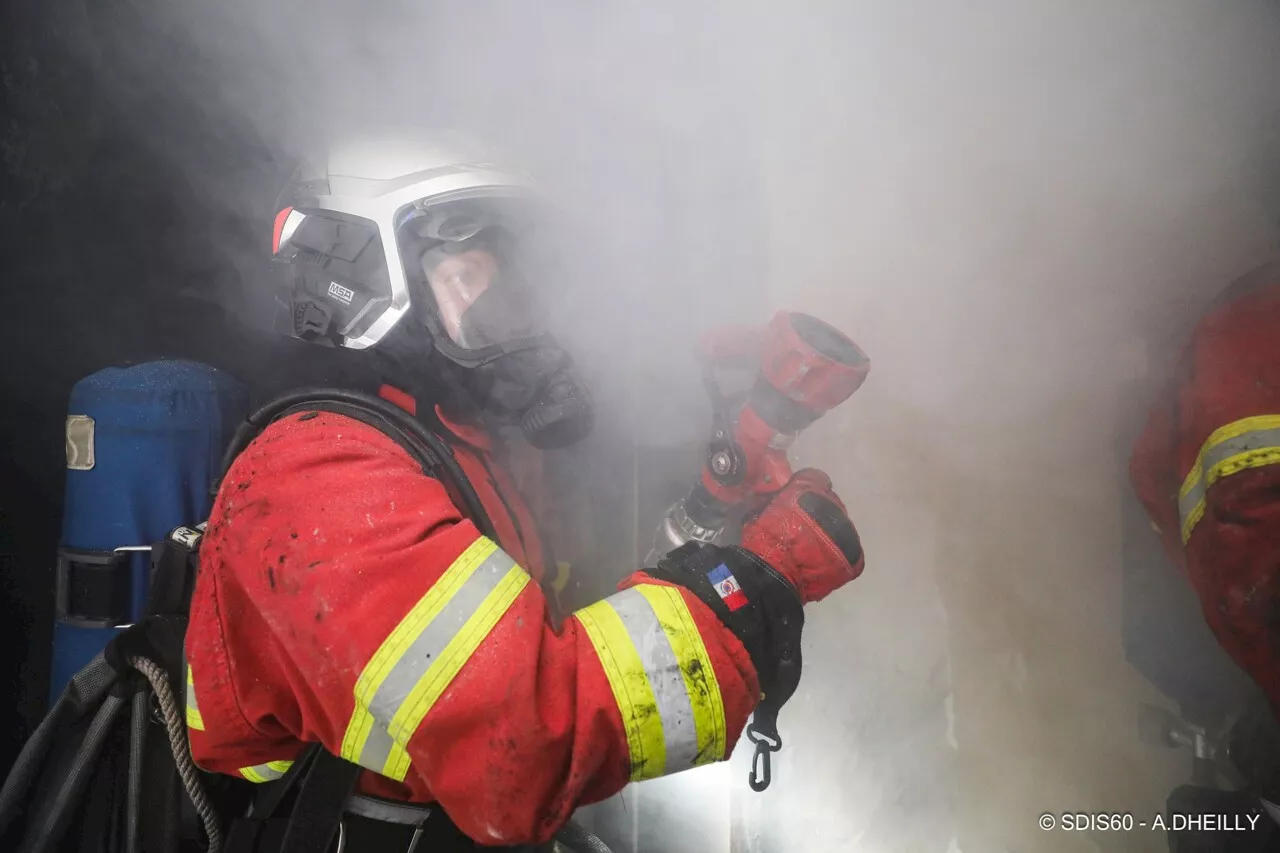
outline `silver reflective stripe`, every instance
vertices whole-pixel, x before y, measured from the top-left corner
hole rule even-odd
[[[376,797],[356,793],[351,795],[346,802],[344,811],[383,822],[416,827],[421,827],[436,809],[418,804],[396,802]]]
[[[395,746],[394,742],[386,729],[387,724],[379,720],[370,730],[357,763],[366,768],[382,774]]]
[[[659,711],[666,753],[664,773],[669,774],[693,767],[698,754],[698,740],[693,709],[676,655],[649,601],[635,588],[616,593],[607,600],[621,620],[642,662]]]
[[[281,779],[293,764],[291,760],[279,760],[257,765],[241,768],[240,772],[243,777],[255,783],[263,783]]]
[[[1249,451],[1276,447],[1280,446],[1280,429],[1263,429],[1249,432],[1227,439],[1205,451],[1201,465],[1202,469],[1207,472],[1223,461],[1235,455]]]
[[[360,754],[359,765],[382,772],[390,753],[394,739],[390,734],[393,720],[408,696],[453,639],[515,565],[515,561],[501,549],[495,549],[451,597],[437,616],[426,625],[391,669],[368,704],[369,711],[376,722]]]
[[[192,669],[188,664],[186,671],[185,706],[185,714],[188,727],[198,731],[204,731],[205,727],[202,715],[197,702]]]
[[[1178,505],[1184,540],[1189,534],[1188,524],[1199,520],[1194,514],[1203,511],[1202,505],[1206,499],[1207,489],[1212,485],[1211,481],[1236,472],[1231,470],[1224,470],[1216,475],[1212,474],[1214,468],[1232,457],[1258,450],[1280,449],[1280,427],[1250,431],[1226,439],[1203,450],[1192,473],[1194,480],[1192,487],[1179,497]]]
[[[1197,506],[1205,499],[1206,492],[1202,475],[1196,481],[1191,490],[1179,497],[1178,506],[1180,524],[1184,532],[1184,538],[1188,523]]]

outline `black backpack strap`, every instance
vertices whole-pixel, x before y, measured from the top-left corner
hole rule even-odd
[[[198,565],[199,547],[203,537],[205,524],[194,527],[177,527],[160,542],[153,544],[151,551],[151,582],[145,616],[169,615],[188,616]]]
[[[328,850],[341,821],[345,806],[362,771],[360,767],[335,756],[318,744],[308,746],[281,779],[261,786],[250,815],[233,821],[228,834],[227,849],[252,853],[315,853]]]
[[[319,748],[299,789],[280,853],[313,853],[327,850],[339,826],[346,802],[351,795],[362,770],[359,766],[337,757],[326,750]]]
[[[475,524],[483,535],[496,540],[494,527],[477,494],[446,442],[407,411],[379,397],[361,392],[334,388],[312,388],[289,393],[277,398],[250,415],[237,430],[222,459],[222,474],[212,488],[216,492],[234,460],[270,423],[289,414],[311,411],[326,411],[356,419],[382,432],[402,447],[420,466],[426,475],[441,482],[458,509]]]

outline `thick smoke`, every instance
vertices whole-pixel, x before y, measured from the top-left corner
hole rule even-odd
[[[1274,251],[1280,11],[1273,3],[1205,0],[731,3],[515,3],[133,2],[93,8],[63,30],[74,55],[96,63],[104,120],[150,155],[192,206],[187,232],[211,234],[205,255],[240,272],[242,289],[256,288],[261,265],[252,218],[269,214],[277,177],[291,160],[347,138],[451,126],[492,140],[541,174],[575,216],[579,276],[556,295],[564,327],[597,376],[612,433],[643,445],[696,444],[707,425],[689,349],[697,331],[720,322],[763,321],[778,307],[806,310],[841,326],[873,356],[869,385],[801,442],[797,456],[831,471],[868,544],[868,576],[811,612],[802,693],[782,717],[788,745],[767,798],[745,793],[740,765],[645,788],[597,811],[598,824],[637,851],[733,850],[1087,850],[1085,838],[1046,837],[1034,819],[1050,810],[1152,811],[1186,774],[1180,761],[1137,744],[1132,723],[1138,701],[1162,701],[1124,662],[1120,641],[1121,424],[1133,420],[1179,333],[1222,286]],[[656,520],[637,510],[623,564]],[[1156,834],[1126,839],[1126,850],[1163,849]],[[592,465],[594,475],[640,476],[636,469]]]

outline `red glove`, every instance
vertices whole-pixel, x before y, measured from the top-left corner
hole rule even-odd
[[[840,498],[834,493],[829,476],[816,469],[805,469],[795,474],[785,487],[772,497],[760,512],[744,524],[740,545],[764,560],[794,585],[805,603],[821,600],[836,589],[859,576],[864,569],[864,556],[859,537]]]

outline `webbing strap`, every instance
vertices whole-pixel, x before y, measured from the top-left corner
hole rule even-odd
[[[184,526],[172,532],[162,541],[153,545],[151,554],[152,566],[152,580],[146,607],[145,615],[188,615],[197,572],[199,535],[190,546],[183,541],[183,534],[196,532]]]

